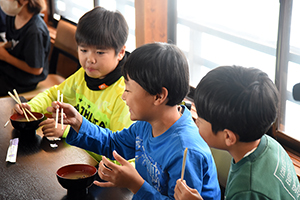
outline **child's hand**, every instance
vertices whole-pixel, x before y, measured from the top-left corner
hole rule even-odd
[[[22,115],[23,113],[23,112],[19,104],[15,104],[14,109],[14,111]],[[31,110],[30,106],[26,103],[22,103],[22,107],[25,109],[26,107],[30,112]]]
[[[193,189],[186,185],[186,184],[185,180],[178,179],[176,182],[176,185],[174,190],[174,194],[175,200],[203,200],[203,199],[196,189]]]
[[[103,155],[102,160],[99,164],[98,175],[99,173],[100,178],[109,182],[102,182],[94,181],[94,184],[97,185],[101,187],[120,187],[127,188],[133,192],[134,193],[135,193],[140,189],[144,182],[144,180],[130,163],[123,158],[115,151],[113,153],[114,158],[123,166],[120,166],[110,161],[105,157]]]
[[[59,122],[56,129],[55,126],[55,119],[51,118],[48,118],[40,123],[39,126],[43,126],[42,130],[45,137],[62,137],[66,126],[63,126],[63,131]]]
[[[61,123],[61,111],[63,108],[63,124],[66,125],[71,125],[73,129],[78,133],[82,123],[82,117],[78,111],[71,105],[66,103],[63,103],[55,101],[53,102],[52,103],[52,107],[48,107],[47,110],[48,112],[52,113],[52,117],[53,117],[55,121],[56,117],[56,109],[59,109],[58,122]]]

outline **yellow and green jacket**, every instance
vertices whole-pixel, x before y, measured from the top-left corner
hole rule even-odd
[[[47,113],[47,107],[51,106],[52,102],[57,100],[57,91],[60,90],[60,94],[63,94],[63,101],[72,105],[78,110],[81,115],[91,122],[102,127],[107,128],[113,131],[121,130],[128,127],[132,124],[128,107],[127,108],[125,101],[121,97],[125,88],[124,77],[121,76],[117,81],[106,88],[102,90],[97,90],[97,91],[89,89],[85,80],[85,72],[83,68],[81,68],[59,85],[54,86],[39,94],[28,102],[32,111],[44,113]],[[89,152],[93,157],[99,161],[101,160],[101,156],[91,152]],[[66,137],[69,131],[70,127],[67,127],[63,135],[64,139]]]

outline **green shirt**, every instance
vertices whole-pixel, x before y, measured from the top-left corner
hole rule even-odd
[[[228,177],[225,194],[225,199],[228,200],[277,200],[299,199],[300,193],[300,185],[292,161],[286,152],[279,143],[272,138],[266,135],[261,138],[260,144],[254,152],[247,156],[237,163],[232,162]]]

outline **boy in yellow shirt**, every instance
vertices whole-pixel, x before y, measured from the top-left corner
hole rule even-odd
[[[89,121],[104,128],[108,128],[113,131],[121,130],[126,127],[130,126],[132,122],[130,118],[128,107],[121,97],[125,87],[124,79],[121,74],[121,67],[127,58],[129,53],[125,51],[125,45],[128,35],[128,25],[121,13],[109,11],[101,7],[96,7],[83,15],[78,22],[75,38],[78,46],[78,55],[81,68],[58,86],[54,86],[44,92],[39,94],[23,106],[34,112],[47,113],[46,108],[50,106],[53,101],[57,100],[57,90],[63,95],[63,101],[72,105]],[[66,137],[69,131],[69,126],[64,126],[62,131],[61,127],[55,128],[55,120],[53,118],[45,120],[41,124],[43,133],[47,138],[56,135],[62,135]],[[100,162],[101,156],[90,152],[88,152]],[[18,113],[22,114],[20,107],[16,104],[15,109]]]

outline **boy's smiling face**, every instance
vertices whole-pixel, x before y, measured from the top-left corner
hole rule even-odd
[[[152,119],[152,115],[153,115],[151,111],[155,97],[155,96],[150,94],[140,86],[137,82],[133,80],[128,77],[128,80],[125,80],[125,90],[122,96],[122,99],[126,101],[127,106],[129,107],[130,117],[132,121],[136,120],[145,121],[149,121]]]
[[[104,77],[115,69],[119,62],[123,57],[125,53],[125,45],[118,54],[119,55],[115,55],[115,51],[113,48],[105,49],[97,49],[96,47],[92,46],[82,45],[78,45],[78,53],[79,61],[81,65],[84,69],[87,75],[92,78],[100,78],[100,79],[104,78]]]

